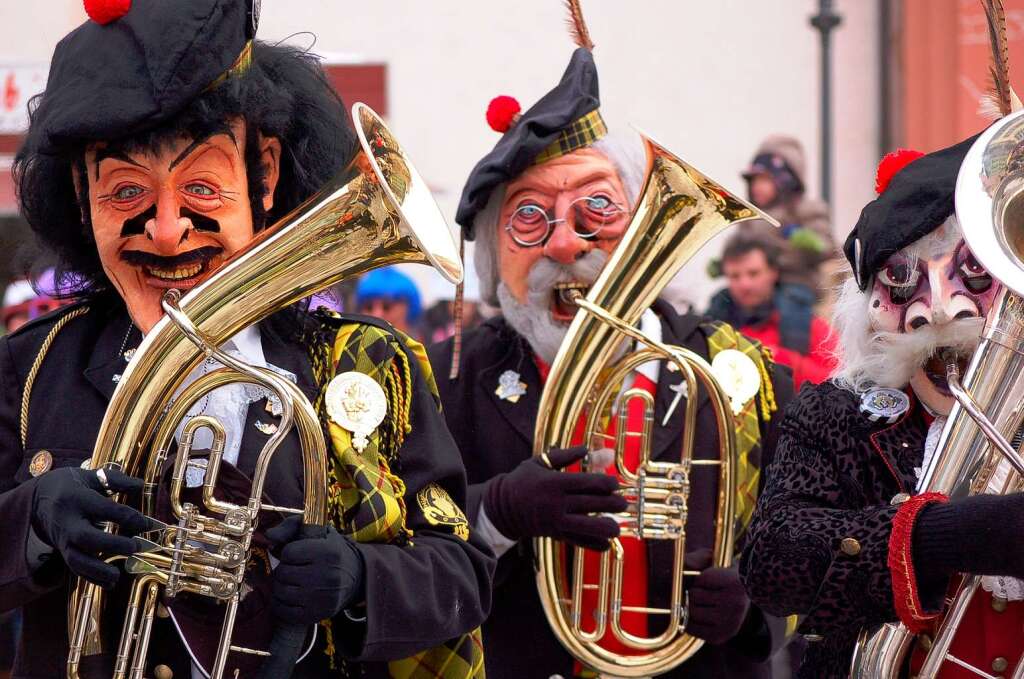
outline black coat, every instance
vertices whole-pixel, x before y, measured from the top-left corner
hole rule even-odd
[[[54,467],[78,465],[91,456],[100,423],[115,386],[114,377],[127,365],[120,352],[130,322],[122,304],[95,307],[66,325],[48,352],[32,391],[27,445],[23,447],[19,435],[19,410],[26,376],[42,342],[63,311],[32,323],[0,340],[0,517],[0,611],[22,606],[24,615],[23,637],[13,677],[38,679],[63,677],[68,645],[66,605],[70,579],[61,561],[55,558],[33,572],[26,561],[26,538],[30,526],[34,481],[28,465],[41,449],[51,452]],[[468,542],[432,529],[415,501],[407,502],[407,526],[416,533],[414,549],[382,544],[356,544],[366,566],[366,623],[354,623],[341,614],[333,620],[335,644],[368,676],[387,676],[383,660],[402,658],[478,627],[488,610],[493,557],[474,537]],[[466,501],[465,478],[461,460],[415,359],[410,355],[414,377],[411,429],[399,454],[400,464],[394,471],[403,479],[411,498],[430,481],[439,485],[462,507]],[[312,400],[317,393],[305,347],[292,339],[294,328],[278,317],[260,325],[266,361],[296,374],[300,389]],[[275,503],[302,507],[300,452],[294,431],[274,456],[265,492]],[[170,665],[176,677],[190,677],[187,658],[166,620],[158,621],[149,663]],[[250,405],[237,468],[244,474],[250,473],[267,436],[255,427],[257,419],[270,420],[263,401]],[[297,669],[295,677],[337,677],[327,669],[326,656],[316,648]],[[108,637],[108,647],[120,633],[120,623]],[[136,331],[129,348],[140,341]]]
[[[894,424],[877,424],[859,411],[859,397],[830,383],[804,387],[783,416],[773,463],[768,469],[741,563],[741,574],[751,598],[765,610],[778,615],[798,614],[805,616],[799,629],[810,641],[798,676],[807,679],[846,679],[853,650],[859,630],[897,620],[887,559],[892,520],[898,507],[890,503],[898,493],[913,493],[916,483],[915,468],[921,465],[928,426],[917,403]]]
[[[529,345],[499,316],[464,334],[460,375],[456,381],[447,380],[451,359],[451,341],[431,346],[430,359],[437,376],[447,422],[463,454],[469,480],[470,523],[475,522],[486,483],[495,476],[509,471],[531,456],[536,415],[542,387]],[[499,558],[492,611],[484,626],[486,670],[490,679],[572,676],[573,661],[549,629],[538,594],[529,541],[523,541]],[[718,647],[708,644],[691,660],[665,676],[691,679],[727,677],[750,678],[771,676],[766,658],[781,635],[774,634],[757,607],[753,607],[742,632],[727,644]],[[713,539],[712,514],[717,493],[717,473],[710,467],[691,471],[690,517],[687,524],[687,551],[711,546]],[[663,341],[685,346],[706,358],[708,351],[699,316],[678,316],[669,305],[659,302],[654,307],[662,321]],[[651,600],[667,601],[670,581],[670,542],[649,540],[648,563],[663,566],[649,570],[648,583]],[[652,458],[665,461],[679,454],[683,420],[680,408],[667,427],[655,427]],[[714,416],[705,393],[701,393],[696,451],[708,458],[718,447]],[[495,395],[499,376],[506,370],[516,370],[528,387],[516,404]],[[656,393],[655,422],[661,422],[676,393],[667,388],[674,380],[661,378]],[[780,404],[792,394],[791,377],[783,369],[773,381]]]

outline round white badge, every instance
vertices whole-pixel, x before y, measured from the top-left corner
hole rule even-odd
[[[368,438],[381,423],[387,412],[387,400],[384,390],[375,380],[363,373],[351,371],[336,375],[328,385],[325,398],[327,412],[332,421],[353,435],[352,445],[358,452],[362,452],[368,443]]]
[[[756,396],[760,388],[761,382],[761,376],[757,366],[750,357],[738,350],[732,349],[727,349],[716,354],[711,364],[711,371],[729,397],[734,415],[739,414],[750,400]]]
[[[894,423],[909,409],[910,403],[909,397],[901,390],[893,388],[883,388],[879,387],[868,390],[862,394],[859,408],[860,412],[864,414],[873,422]]]

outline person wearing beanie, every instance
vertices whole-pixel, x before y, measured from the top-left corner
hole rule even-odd
[[[1010,676],[1023,651],[1020,634],[1024,619],[1024,562],[1019,557],[1019,527],[1024,519],[1022,495],[951,498],[919,491],[922,469],[935,453],[953,403],[940,350],[952,350],[965,371],[999,286],[966,246],[954,208],[954,191],[962,162],[975,137],[928,155],[903,150],[887,156],[879,167],[876,198],[863,210],[843,249],[852,269],[836,301],[833,324],[839,336],[839,365],[830,381],[803,388],[784,416],[772,468],[766,479],[739,568],[752,600],[776,615],[803,615],[799,631],[809,643],[797,677],[809,679],[848,678],[852,654],[861,630],[872,633],[883,623],[902,621],[918,638],[909,673],[914,673],[935,632],[944,599],[960,572],[989,576],[970,607],[950,652],[982,675],[959,665],[946,665],[941,677]]]
[[[494,99],[486,118],[502,136],[473,169],[464,187],[457,218],[467,240],[475,240],[474,255],[482,299],[502,312],[463,334],[460,354],[453,358],[454,339],[429,347],[447,420],[465,459],[470,487],[469,520],[500,556],[492,610],[483,628],[488,679],[593,676],[563,648],[546,621],[536,582],[532,538],[545,536],[585,548],[584,569],[592,583],[600,554],[616,538],[625,551],[625,607],[665,606],[670,588],[673,540],[619,538],[619,524],[606,514],[625,509],[614,473],[561,473],[590,453],[584,445],[546,451],[550,466],[532,456],[534,428],[548,371],[577,309],[558,293],[566,284],[586,293],[621,239],[639,197],[647,162],[641,139],[624,129],[607,125],[601,113],[595,57],[582,40],[558,84],[525,112],[509,96]],[[692,471],[686,530],[688,564],[701,572],[690,585],[687,632],[707,642],[693,658],[662,675],[675,678],[768,677],[770,655],[784,637],[784,625],[750,604],[734,568],[707,568],[714,532],[715,472],[705,466]],[[680,316],[660,299],[641,317],[641,329],[667,343],[682,345],[711,361],[718,350],[736,349],[751,359],[750,368],[774,377],[743,399],[746,416],[736,429],[746,446],[739,471],[738,530],[743,532],[757,489],[762,448],[771,423],[792,392],[791,377],[776,369],[760,347],[724,325],[693,315]],[[679,460],[684,434],[682,407],[669,413],[681,380],[660,362],[650,362],[633,374],[633,386],[650,392],[655,402],[652,461]],[[697,456],[718,455],[717,427],[707,400],[699,396]],[[623,626],[634,634],[653,635],[664,626],[664,616],[626,611]],[[639,432],[643,411],[634,400],[625,426]],[[599,643],[607,649],[631,653],[608,632]],[[583,609],[584,627],[590,629],[597,611],[591,599]],[[627,447],[627,465],[638,465],[636,448]]]
[[[767,137],[759,146],[752,161],[742,174],[747,183],[748,195],[751,202],[775,218],[782,226],[779,230],[765,223],[749,222],[738,225],[739,232],[754,232],[763,237],[777,241],[780,252],[780,285],[794,287],[789,296],[799,295],[807,312],[820,297],[822,288],[821,265],[838,254],[831,230],[827,206],[820,201],[807,197],[805,188],[806,162],[803,146],[794,136],[774,134]]]
[[[777,240],[757,231],[737,231],[726,241],[721,258],[721,268],[728,285],[713,296],[706,313],[709,317],[729,323],[750,338],[758,340],[771,351],[775,361],[792,368],[796,390],[806,381],[818,383],[829,377],[835,366],[836,341],[828,322],[818,317],[790,313],[794,303],[788,298],[793,288],[780,283],[781,251]],[[774,233],[774,228],[764,224]]]
[[[361,278],[355,288],[355,303],[358,312],[380,318],[386,321],[399,331],[409,334],[419,321],[421,314],[421,304],[419,291],[415,283],[410,277],[393,267],[386,267],[372,271]]]
[[[202,549],[212,541],[202,530],[218,517],[197,492],[206,472],[201,462],[215,442],[208,427],[196,431],[184,490],[204,518],[175,517],[168,500],[170,473],[158,479],[153,517],[137,511],[143,481],[116,469],[90,469],[89,462],[110,399],[139,345],[163,315],[161,299],[168,289],[187,291],[205,282],[236,255],[343,171],[361,148],[340,97],[331,88],[316,57],[300,49],[256,40],[259,2],[231,0],[85,0],[90,18],[56,45],[45,90],[33,103],[27,136],[13,163],[21,212],[57,263],[58,288],[79,300],[0,340],[0,612],[21,607],[24,625],[13,677],[55,679],[68,675],[68,597],[78,578],[106,589],[100,652],[83,654],[78,672],[85,678],[112,676],[127,598],[136,574],[165,551]],[[344,677],[409,677],[430,667],[432,677],[469,678],[483,672],[478,627],[488,610],[493,559],[464,517],[466,490],[462,460],[444,423],[422,347],[380,319],[308,313],[308,302],[279,311],[228,340],[221,348],[239,360],[292,381],[311,403],[349,403],[326,393],[337,376],[380,391],[381,423],[359,446],[346,418],[327,414],[327,526],[302,526],[302,516],[275,511],[304,505],[303,448],[296,429],[280,438],[263,485],[264,504],[252,543],[217,542],[243,550],[245,569],[224,677]],[[284,414],[281,403],[262,387],[239,382],[219,387],[193,404],[184,418],[211,416],[225,428],[216,499],[246,506],[254,473]],[[188,589],[159,598],[141,677],[208,677],[218,649],[226,605]],[[221,365],[211,356],[186,376],[181,389]],[[276,644],[289,631],[297,664]],[[199,590],[192,573],[175,574]],[[230,558],[231,550],[208,556]]]

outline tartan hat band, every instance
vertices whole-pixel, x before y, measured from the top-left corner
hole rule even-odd
[[[561,132],[557,139],[541,152],[534,160],[532,164],[537,165],[570,153],[577,150],[591,145],[607,134],[607,127],[598,109],[594,110],[577,119],[568,127]]]

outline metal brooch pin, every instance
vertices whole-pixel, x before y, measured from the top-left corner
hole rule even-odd
[[[874,388],[863,393],[859,407],[860,412],[873,422],[878,422],[889,424],[896,422],[909,408],[910,404],[909,398],[903,391],[893,388]]]
[[[521,380],[520,373],[510,369],[503,372],[499,377],[499,384],[494,393],[501,399],[513,403],[517,403],[520,397],[526,393],[527,389],[527,384]]]

